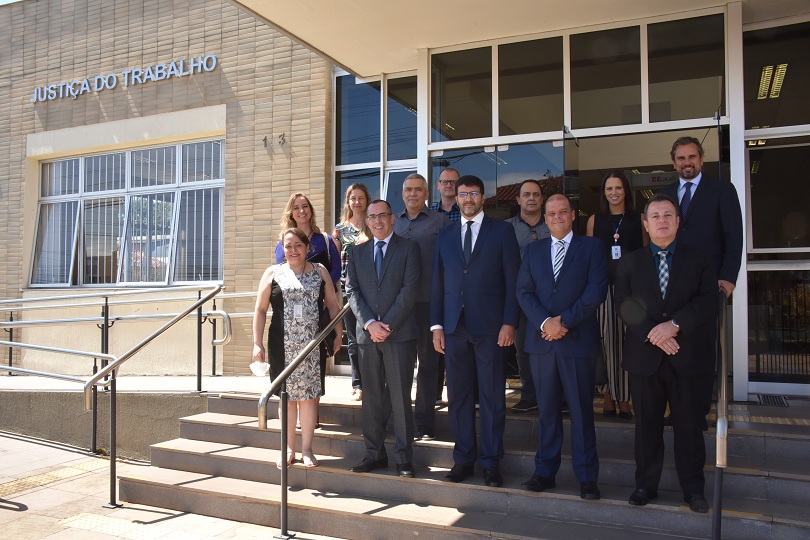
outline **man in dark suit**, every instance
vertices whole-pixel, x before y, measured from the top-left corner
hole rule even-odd
[[[517,294],[520,305],[528,320],[525,350],[529,353],[532,373],[537,391],[539,412],[539,447],[536,453],[534,475],[520,486],[529,491],[542,491],[556,487],[555,478],[560,466],[563,437],[561,402],[564,395],[570,408],[571,428],[572,464],[581,489],[581,498],[588,500],[600,499],[597,483],[599,470],[593,412],[593,399],[595,383],[595,360],[600,350],[600,332],[596,311],[606,298],[608,283],[608,270],[603,247],[598,239],[573,235],[574,211],[566,195],[558,194],[547,199],[545,219],[552,237],[527,244],[518,276]]]
[[[456,183],[456,196],[463,219],[439,231],[434,258],[430,322],[435,350],[445,355],[447,376],[448,399],[451,427],[456,439],[453,456],[455,464],[445,478],[449,481],[460,482],[474,473],[474,464],[477,459],[483,469],[486,486],[502,486],[499,462],[503,455],[503,435],[505,423],[505,348],[513,344],[519,313],[515,292],[515,282],[520,261],[519,249],[513,227],[507,223],[490,218],[483,213],[484,183],[475,176],[465,175]],[[480,455],[476,443],[474,391],[476,379],[480,398]]]
[[[417,327],[413,316],[421,267],[419,245],[393,233],[394,217],[387,201],[375,200],[368,206],[366,220],[374,237],[370,241],[357,245],[350,251],[347,274],[347,297],[357,321],[357,336],[361,375],[363,381],[362,424],[367,456],[359,463],[351,468],[351,472],[367,472],[389,466],[385,446],[386,426],[392,414],[396,441],[394,448],[399,476],[414,478],[412,451],[414,428],[411,410],[411,392],[416,351]]]
[[[679,181],[663,188],[662,192],[679,202],[680,224],[677,235],[678,242],[687,244],[702,251],[708,255],[718,277],[718,284],[730,298],[735,286],[741,265],[743,245],[743,229],[741,209],[736,190],[731,182],[725,182],[703,175],[704,150],[699,140],[693,137],[681,137],[674,142],[670,154],[675,168],[679,175]],[[707,373],[703,383],[704,393],[704,415],[710,413],[715,372],[714,368]],[[717,333],[711,334],[715,342]],[[709,429],[704,419],[704,429]]]
[[[640,249],[622,258],[618,267],[614,293],[617,309],[628,330],[624,343],[622,367],[629,372],[630,389],[636,420],[635,442],[636,488],[629,498],[630,504],[641,506],[656,498],[664,457],[663,427],[665,406],[669,401],[674,432],[675,465],[684,497],[693,512],[708,512],[708,504],[704,496],[704,477],[705,449],[702,426],[704,419],[702,382],[714,366],[713,328],[717,317],[717,277],[710,256],[676,239],[679,218],[675,200],[665,194],[656,194],[646,204],[643,223],[650,236],[649,248]]]

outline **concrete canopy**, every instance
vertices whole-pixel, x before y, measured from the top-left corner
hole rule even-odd
[[[295,0],[284,2],[273,0],[230,0],[246,10],[358,76],[369,77],[417,69],[417,51],[473,43],[481,41],[572,29],[585,30],[590,26],[619,23],[626,21],[673,14],[686,17],[696,10],[720,7],[730,3],[722,0],[680,0],[674,3],[668,0],[506,0],[499,2],[476,0],[412,0],[405,2],[370,0]],[[742,0],[744,23],[757,22],[807,12],[807,0]]]

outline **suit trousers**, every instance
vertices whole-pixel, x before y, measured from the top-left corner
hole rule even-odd
[[[452,430],[456,439],[453,456],[457,465],[473,465],[477,458],[482,468],[497,467],[503,455],[503,436],[505,424],[505,350],[497,345],[497,335],[476,335],[468,331],[462,317],[453,333],[445,335],[445,353],[448,399],[448,411]],[[480,456],[477,448],[476,435],[475,384],[476,379],[478,383],[480,407],[479,413],[480,435]]]
[[[362,389],[359,359],[358,346],[356,336],[356,319],[352,310],[349,310],[344,317],[344,326],[347,336],[347,355],[350,363],[352,388],[357,389]],[[344,304],[349,302],[344,296]]]
[[[411,463],[414,427],[411,409],[411,392],[416,354],[416,339],[401,342],[387,341],[380,343],[359,344],[360,369],[363,382],[362,425],[367,457],[373,460],[380,460],[387,456],[385,445],[386,430],[389,419],[393,416],[393,422],[395,438],[394,454],[397,464]]]
[[[535,475],[547,478],[554,478],[559,470],[561,462],[561,450],[564,437],[561,404],[564,395],[569,407],[571,428],[572,466],[579,482],[598,481],[599,463],[597,454],[593,407],[595,380],[594,357],[568,357],[552,352],[529,354],[538,398],[539,418],[539,447],[535,457]]]
[[[528,353],[524,350],[527,330],[528,332],[529,322],[522,310],[520,316],[520,322],[515,334],[515,341],[516,357],[521,384],[521,390],[520,399],[536,404],[537,399],[534,382],[531,369],[531,364]]]
[[[647,376],[630,373],[630,388],[634,411],[636,416],[635,433],[636,486],[656,490],[660,480],[664,457],[663,420],[667,401],[670,405],[674,436],[674,453],[676,469],[681,487],[685,496],[704,494],[704,467],[706,456],[702,427],[704,415],[703,404],[706,374],[682,375],[674,370],[669,359],[665,357],[655,373]]]
[[[417,387],[414,411],[414,420],[417,427],[423,426],[433,431],[435,423],[435,403],[437,399],[438,391],[437,383],[439,375],[438,370],[439,353],[435,350],[429,323],[429,312],[430,306],[429,302],[420,302],[415,305],[414,315],[417,325],[417,344],[418,370],[416,380]]]

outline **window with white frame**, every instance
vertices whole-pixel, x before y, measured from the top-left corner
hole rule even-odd
[[[209,140],[66,159],[41,163],[39,209],[31,275],[31,286],[134,285],[153,285],[222,280],[222,241],[224,169],[224,140]]]

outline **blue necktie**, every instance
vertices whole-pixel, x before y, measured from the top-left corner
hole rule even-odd
[[[470,260],[472,251],[472,225],[475,221],[469,220],[466,222],[467,228],[464,240],[463,249],[465,261],[465,264],[468,264]]]
[[[379,282],[381,277],[383,256],[383,246],[385,245],[385,241],[380,240],[376,242],[376,247],[374,260],[376,273]]]
[[[684,186],[685,192],[682,198],[680,205],[680,210],[681,220],[685,219],[691,200],[691,189],[693,186],[691,182],[685,182]]]

